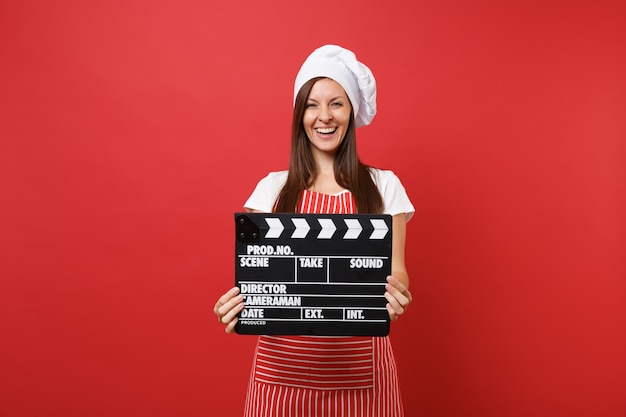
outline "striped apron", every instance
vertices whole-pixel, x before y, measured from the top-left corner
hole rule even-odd
[[[260,336],[257,345],[244,410],[244,417],[400,417],[404,415],[398,383],[396,366],[389,337],[264,336]],[[352,194],[347,191],[333,195],[304,190],[298,212],[305,213],[336,214],[355,214],[355,206]]]

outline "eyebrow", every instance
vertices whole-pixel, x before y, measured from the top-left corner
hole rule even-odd
[[[339,99],[344,100],[346,99],[346,96],[342,95],[338,96],[337,96],[330,99],[329,102],[331,102]],[[307,101],[311,101],[318,102],[318,101],[314,99],[309,97],[308,99],[307,97]]]

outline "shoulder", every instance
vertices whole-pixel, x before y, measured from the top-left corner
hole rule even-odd
[[[270,178],[274,181],[276,181],[285,182],[287,178],[288,174],[288,170],[282,170],[280,171],[275,171],[269,172],[266,178]]]
[[[267,212],[271,212],[277,198],[287,179],[288,171],[276,171],[270,172],[258,182],[254,190],[244,205],[245,209]]]
[[[407,222],[413,215],[415,209],[407,193],[405,188],[397,175],[393,171],[375,168],[370,168],[370,174],[382,197],[384,206],[384,213],[394,215],[402,213],[406,214]]]
[[[392,186],[401,185],[401,182],[399,178],[392,170],[388,170],[369,167],[370,173],[375,183],[381,191],[388,186]]]
[[[280,191],[286,182],[288,173],[287,169],[283,171],[274,171],[270,172],[264,177],[259,181],[258,185],[262,185],[273,189],[277,187]]]

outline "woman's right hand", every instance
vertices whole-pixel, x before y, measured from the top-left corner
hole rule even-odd
[[[243,298],[238,287],[233,287],[219,298],[214,307],[214,312],[217,316],[219,322],[225,325],[225,333],[233,333],[238,319],[237,315],[244,308]]]

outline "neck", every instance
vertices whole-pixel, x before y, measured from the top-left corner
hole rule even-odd
[[[334,170],[335,154],[328,154],[319,152],[313,155],[318,175],[334,176]]]

